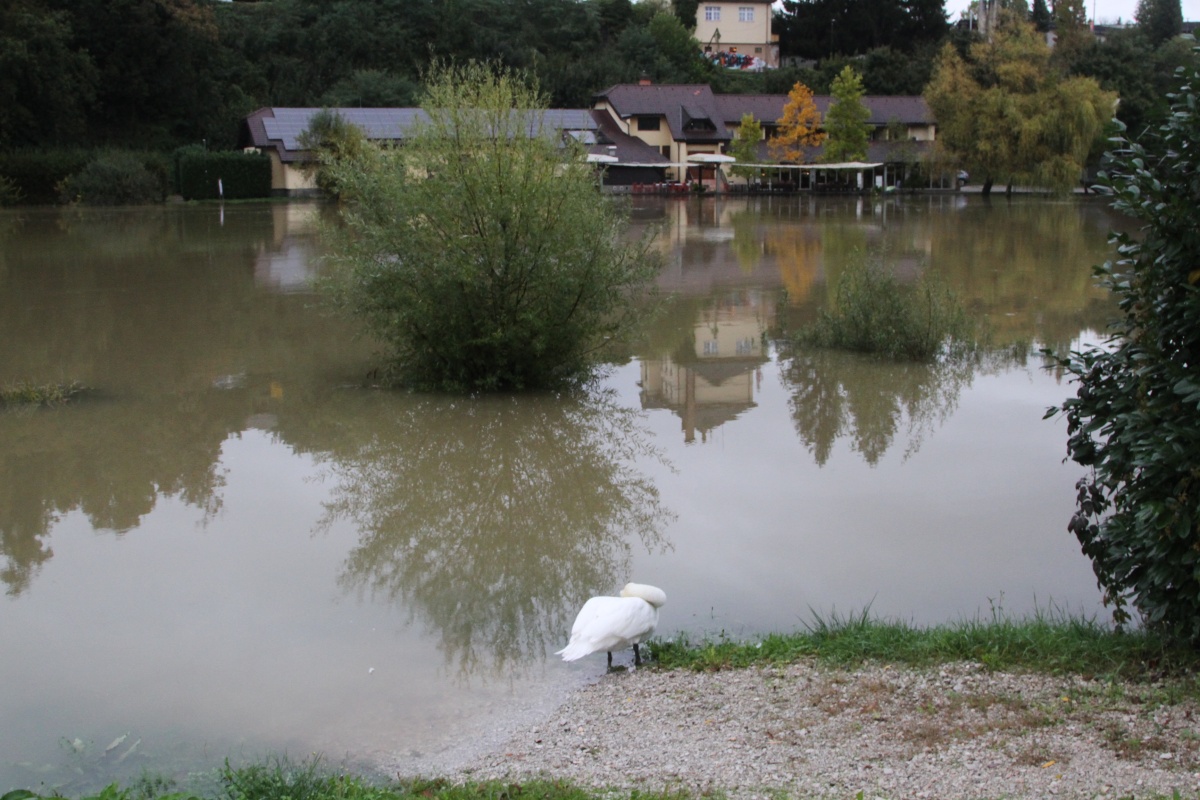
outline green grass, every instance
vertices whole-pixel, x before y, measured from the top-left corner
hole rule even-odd
[[[0,407],[11,406],[47,406],[60,405],[69,401],[85,391],[85,387],[78,382],[39,384],[20,382],[0,387]]]
[[[835,666],[854,666],[865,661],[923,667],[957,661],[978,662],[991,669],[1039,671],[1054,674],[1080,674],[1098,678],[1139,681],[1169,679],[1188,696],[1200,696],[1200,652],[1171,643],[1155,633],[1145,631],[1119,632],[1092,620],[1042,612],[1025,619],[1010,619],[998,614],[991,620],[977,620],[920,628],[900,622],[872,620],[866,611],[846,617],[819,618],[805,632],[771,635],[753,642],[735,642],[725,637],[694,643],[684,637],[650,643],[657,667],[666,669],[717,670],[785,663],[808,659]]]

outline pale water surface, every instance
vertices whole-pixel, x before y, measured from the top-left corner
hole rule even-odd
[[[462,399],[360,389],[374,355],[349,324],[326,313],[308,287],[317,270],[314,222],[323,209],[309,203],[0,213],[0,383],[78,380],[95,389],[83,402],[57,409],[0,412],[0,748],[0,788],[59,788],[70,795],[149,770],[186,780],[270,751],[376,764],[395,773],[455,764],[603,670],[603,655],[566,666],[554,658],[580,602],[634,578],[666,589],[660,633],[745,637],[801,627],[813,614],[870,612],[923,624],[1039,608],[1103,614],[1089,565],[1066,530],[1078,468],[1064,462],[1065,426],[1042,415],[1071,391],[1035,357],[992,359],[974,369],[891,365],[831,352],[778,355],[777,332],[810,320],[855,252],[878,251],[905,276],[938,269],[998,338],[1063,349],[1098,337],[1112,309],[1089,277],[1115,220],[1096,202],[945,198],[638,199],[637,225],[665,225],[658,241],[668,261],[659,283],[671,298],[647,339],[589,395]]]

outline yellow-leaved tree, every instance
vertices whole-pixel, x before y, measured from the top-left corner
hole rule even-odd
[[[789,93],[789,99],[784,108],[782,116],[777,120],[777,132],[768,145],[770,155],[781,162],[803,163],[807,157],[805,148],[818,146],[824,142],[826,135],[820,128],[822,119],[813,98],[812,91],[801,82],[796,82]]]
[[[1093,78],[1067,75],[1052,63],[1051,51],[1033,25],[1011,10],[1002,9],[994,39],[973,44],[966,60],[949,44],[942,50],[924,95],[938,123],[937,148],[943,159],[980,175],[985,195],[994,183],[1031,185],[1056,191],[1068,191],[1078,185],[1089,156],[1103,149],[1103,130],[1115,111],[1116,94],[1102,90]]]

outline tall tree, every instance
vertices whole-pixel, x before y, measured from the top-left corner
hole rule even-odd
[[[1180,0],[1139,0],[1135,15],[1138,25],[1146,34],[1153,45],[1158,45],[1179,35],[1182,31],[1182,13]]]
[[[1053,20],[1050,10],[1047,4],[1046,0],[1034,0],[1030,14],[1030,21],[1040,33],[1047,33],[1051,28]]]
[[[869,128],[867,124],[871,112],[861,103],[864,92],[861,76],[850,66],[846,66],[832,84],[832,103],[825,116],[824,128],[828,136],[822,158],[825,163],[835,163],[864,160],[867,153]]]
[[[806,148],[818,146],[824,142],[826,135],[821,129],[821,117],[809,88],[802,83],[796,82],[790,92],[781,117],[777,121],[777,133],[768,143],[769,152],[776,160],[803,164],[807,158]]]
[[[1016,12],[1003,10],[992,40],[973,44],[966,60],[949,43],[943,48],[925,97],[939,123],[938,150],[942,157],[983,177],[985,194],[995,182],[1025,182],[1051,190],[1066,191],[1077,185],[1090,153],[1101,145],[1100,134],[1115,110],[1116,95],[1102,90],[1092,78],[1066,77],[1051,65],[1049,47],[1029,22]]]
[[[38,2],[17,0],[0,7],[0,149],[9,147],[75,144],[83,137],[95,95],[98,77],[90,55],[72,42],[73,34],[68,13],[51,11]]]

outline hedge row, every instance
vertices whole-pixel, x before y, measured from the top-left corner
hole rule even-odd
[[[271,171],[269,159],[265,155],[236,152],[211,152],[191,147],[182,148],[173,155],[153,152],[71,149],[45,150],[19,150],[0,153],[0,204],[17,202],[32,205],[78,202],[92,204],[161,201],[165,195],[174,192],[188,199],[231,199],[262,198],[271,196]],[[140,197],[104,191],[106,184],[138,185]]]
[[[178,192],[186,199],[241,199],[269,197],[271,193],[271,168],[269,159],[266,155],[237,152],[208,152],[182,151],[176,157]]]

